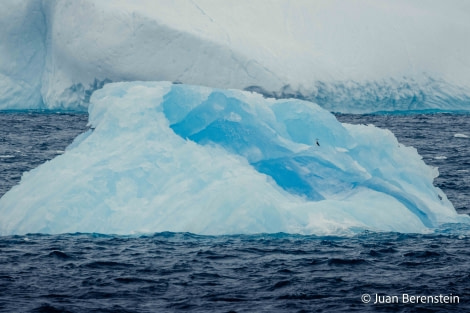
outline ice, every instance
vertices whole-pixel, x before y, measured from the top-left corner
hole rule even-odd
[[[0,199],[0,234],[87,232],[124,234],[171,231],[205,234],[268,233],[282,232],[308,234],[343,234],[365,229],[381,231],[425,232],[446,222],[468,222],[468,216],[459,216],[442,191],[432,185],[433,180],[438,174],[437,169],[426,166],[414,148],[402,146],[391,132],[371,126],[341,124],[330,113],[313,103],[304,101],[267,99],[256,93],[160,82],[109,83],[93,94],[89,108],[89,130],[76,138],[63,154],[23,175],[20,184],[14,187]]]
[[[226,1],[190,0],[121,0],[109,1],[77,0],[51,1],[41,0],[2,0],[0,7],[0,109],[37,109],[86,111],[92,92],[110,81],[169,81],[223,88],[247,89],[280,98],[295,97],[314,101],[330,111],[345,112],[469,110],[470,96],[470,6],[467,0],[454,0],[451,4],[438,1],[416,2],[405,1],[308,1],[230,0]]]
[[[39,108],[43,107],[41,94],[42,74],[44,71],[44,64],[46,56],[46,29],[45,20],[42,10],[42,6],[40,1],[30,0],[16,1],[12,0],[0,1],[0,109],[18,109]]]

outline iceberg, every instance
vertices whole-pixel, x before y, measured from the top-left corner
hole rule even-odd
[[[89,108],[89,130],[78,136],[63,154],[24,174],[19,185],[15,186],[0,199],[0,234],[93,232],[117,234],[130,234],[168,231],[207,234],[273,233],[280,232],[307,234],[345,234],[364,229],[379,231],[425,232],[444,223],[469,222],[469,217],[458,215],[442,191],[433,186],[433,180],[438,174],[437,169],[426,166],[414,148],[403,146],[390,131],[371,126],[342,124],[330,113],[314,103],[300,100],[266,98],[254,92],[221,89],[164,82],[123,82],[107,84],[91,96]]]
[[[220,88],[232,88],[259,92],[269,97],[305,99],[317,103],[330,111],[360,113],[383,111],[469,110],[470,106],[470,7],[468,1],[458,0],[447,3],[431,1],[425,3],[402,0],[373,2],[366,0],[347,2],[338,0],[320,1],[259,0],[255,2],[248,0],[209,1],[205,0],[134,0],[97,1],[89,0],[5,0],[0,2],[0,110],[42,109],[47,110],[86,111],[93,91],[110,82],[137,81],[169,81]]]

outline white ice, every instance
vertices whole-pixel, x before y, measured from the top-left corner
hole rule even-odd
[[[38,108],[86,111],[91,92],[109,81],[171,81],[215,87],[258,90],[273,96],[283,97],[296,96],[310,99],[331,111],[346,112],[367,112],[404,110],[470,110],[470,2],[463,0],[449,2],[396,0],[382,1],[357,0],[353,1],[227,0],[223,1],[201,0],[122,0],[106,1],[84,0],[2,0],[0,7],[0,109],[17,109]]]

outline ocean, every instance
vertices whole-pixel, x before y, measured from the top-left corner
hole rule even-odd
[[[303,236],[283,233],[269,234],[221,236],[203,236],[187,233],[159,233],[142,236],[119,236],[80,233],[55,235],[39,234],[0,237],[0,312],[172,312],[176,311],[201,312],[470,312],[470,227],[463,225],[443,225],[430,234],[409,234],[362,232],[350,237],[330,236]],[[371,124],[391,130],[403,144],[415,147],[428,165],[438,167],[441,175],[434,181],[446,194],[460,214],[470,214],[470,114],[428,114],[336,115],[342,123]],[[23,173],[62,153],[77,135],[87,129],[87,114],[11,112],[0,114],[0,196],[18,183]]]

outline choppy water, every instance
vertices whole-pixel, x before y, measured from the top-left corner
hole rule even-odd
[[[8,236],[0,238],[0,312],[169,312],[178,311],[201,312],[470,312],[470,229],[466,226],[448,225],[433,234],[423,235],[388,233],[364,233],[349,238],[333,237],[301,236],[282,234],[243,236],[200,236],[182,233],[161,233],[150,236],[131,237],[84,234]],[[436,181],[461,213],[470,213],[470,139],[462,135],[470,136],[470,115],[433,114],[429,115],[405,115],[373,116],[338,115],[339,120],[354,123],[373,124],[391,129],[403,144],[415,146],[428,164],[439,167],[441,175]],[[3,113],[0,117],[0,195],[19,181],[22,172],[31,169],[62,152],[75,136],[86,128],[86,115]],[[453,303],[404,303],[403,294],[431,296],[452,296]],[[383,301],[399,302],[373,304],[377,293]],[[369,294],[371,303],[364,303]]]
[[[153,236],[133,238],[75,234],[54,236],[30,235],[23,237],[4,237],[0,239],[0,311],[9,312],[164,312],[179,310],[197,312],[360,312],[376,310],[383,312],[432,312],[453,311],[464,312],[469,310],[470,254],[467,237],[456,235],[414,235],[365,233],[353,238],[342,238],[286,235],[230,236],[205,237],[188,234],[160,233]],[[363,304],[361,299],[362,294],[369,294],[375,299],[375,292],[384,295],[459,295],[459,304]]]
[[[52,114],[30,113],[0,113],[0,171],[1,175],[0,184],[0,197],[5,193],[13,186],[19,182],[23,172],[30,170],[64,152],[65,148],[70,144],[77,135],[85,131],[88,118],[86,114]]]

